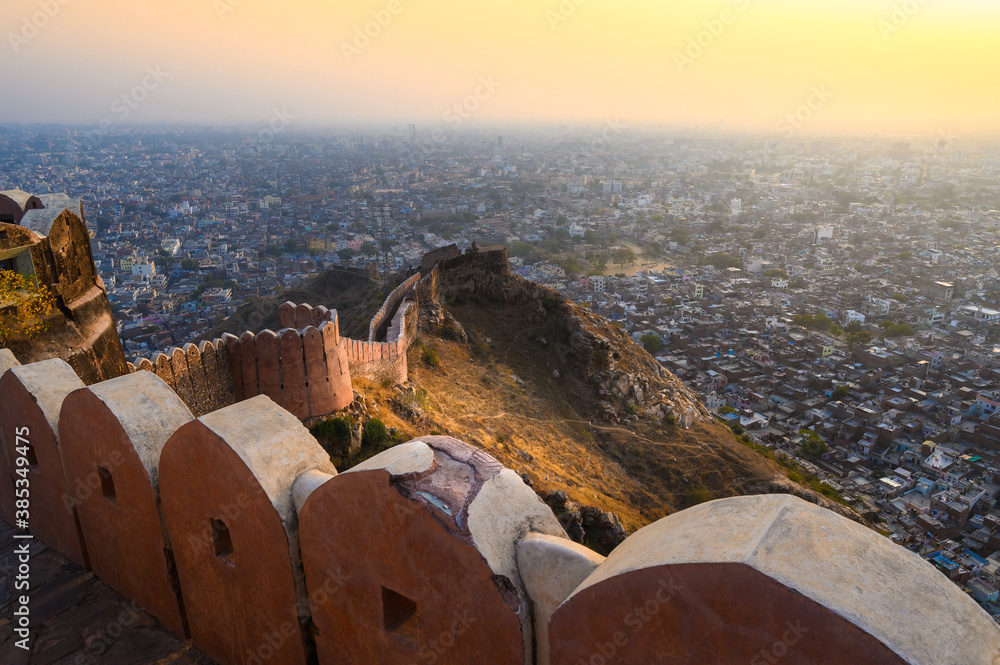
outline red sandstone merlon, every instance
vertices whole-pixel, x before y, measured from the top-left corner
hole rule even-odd
[[[397,446],[325,482],[315,471],[303,475],[295,484],[296,503],[300,506],[300,537],[321,665],[409,664],[416,662],[487,663],[498,665],[531,663],[531,609],[517,573],[515,542],[533,530],[566,538],[550,509],[513,473],[484,452],[451,438],[431,436]]]
[[[190,411],[166,383],[151,373],[143,371],[75,391],[66,398],[61,412],[59,431],[63,455],[92,569],[99,577],[124,596],[134,600],[177,635],[187,636],[172,557],[167,557],[171,544],[162,523],[159,501],[158,467],[162,448],[171,435],[194,418]]]
[[[299,475],[314,468],[331,475],[336,473],[326,453],[296,418],[262,395],[192,421],[178,430],[165,445],[160,460],[160,487],[164,519],[171,538],[192,640],[200,648],[224,665],[264,662],[274,665],[303,665],[306,661],[306,635],[302,630],[309,613],[298,547],[298,521],[292,497],[292,484]]]
[[[7,435],[7,428],[0,420],[0,519],[11,525],[15,523],[15,491],[14,478],[11,473],[11,460],[7,455],[5,442]],[[0,349],[0,379],[10,369],[21,365],[9,349]]]
[[[849,663],[853,665],[887,665],[1000,664],[1000,632],[990,616],[927,562],[867,528],[792,496],[769,495],[718,500],[676,513],[633,534],[596,568],[555,611],[549,624],[552,665],[591,663],[596,653],[604,662],[678,664],[684,663]]]
[[[68,486],[57,434],[59,414],[65,398],[72,392],[84,387],[84,383],[67,363],[57,358],[32,364],[10,368],[0,380],[0,419],[7,458],[12,462],[21,456],[16,448],[24,442],[17,439],[16,432],[21,428],[27,428],[27,433],[30,493],[30,532],[69,560],[88,568],[85,548],[78,525],[76,513]],[[16,463],[10,467],[13,474]]]

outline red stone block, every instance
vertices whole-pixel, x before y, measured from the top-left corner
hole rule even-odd
[[[279,315],[279,324],[281,328],[296,328],[296,310],[297,306],[293,303],[289,301],[284,303],[280,306],[278,311]]]
[[[284,406],[284,398],[282,392],[282,384],[280,360],[280,350],[277,337],[271,330],[264,330],[256,336],[257,381],[260,394],[266,395],[280,406]]]
[[[313,468],[335,475],[328,456],[296,418],[263,395],[206,415],[180,428],[165,445],[160,459],[159,476],[163,515],[173,549],[193,643],[224,665],[241,665],[260,662],[272,665],[306,665],[306,649],[299,608],[308,616],[308,607],[299,562],[295,509],[292,499],[292,484],[299,475]]]
[[[59,433],[69,484],[72,489],[92,569],[102,580],[127,598],[134,600],[176,634],[187,636],[175,573],[166,553],[171,544],[165,538],[160,516],[157,479],[160,453],[164,444],[175,431],[193,419],[191,413],[177,395],[159,378],[149,372],[140,372],[72,392],[64,402],[60,418]]]
[[[326,356],[324,350],[322,333],[316,328],[310,327],[304,331],[304,341],[305,368],[308,381],[308,395],[311,415],[317,416],[327,414],[335,410],[334,395],[333,391],[334,385],[331,381],[328,372]]]
[[[279,339],[279,347],[281,362],[281,374],[282,392],[285,408],[301,420],[305,420],[311,415],[306,386],[306,372],[302,334],[296,330],[286,330]]]
[[[242,363],[241,358],[240,343],[238,338],[231,334],[225,332],[221,339],[228,353],[229,367],[233,381],[234,397],[236,402],[242,401],[245,397],[243,381]]]
[[[530,528],[563,533],[551,512],[515,474],[486,454],[456,440],[443,437],[427,437],[396,447],[320,485],[314,478],[303,478],[295,487],[296,500],[300,505],[300,542],[321,665],[407,665],[425,662],[503,665],[531,662],[529,608],[519,589],[513,555],[514,541]]]
[[[57,432],[59,413],[66,395],[85,386],[68,364],[61,360],[54,359],[10,369],[0,379],[0,419],[3,443],[11,467],[10,471],[17,479],[18,457],[26,457],[30,489],[29,520],[31,533],[64,556],[84,567],[88,567],[85,547],[80,533],[72,498],[67,483]],[[27,433],[20,442],[16,436],[19,430]]]
[[[239,354],[241,369],[241,373],[243,388],[243,399],[249,399],[260,394],[258,383],[256,338],[252,332],[246,332],[239,338]]]

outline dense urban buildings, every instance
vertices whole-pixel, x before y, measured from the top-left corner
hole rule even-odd
[[[164,127],[113,130],[98,138],[67,128],[0,127],[0,190],[22,190],[41,196],[59,191],[81,199],[95,260],[117,317],[126,355],[134,360],[199,338],[246,301],[293,288],[333,265],[370,269],[373,274],[411,271],[427,251],[444,245],[505,244],[515,273],[556,289],[620,325],[686,383],[748,444],[775,458],[804,480],[814,479],[879,527],[887,537],[927,558],[995,616],[1000,616],[1000,471],[1000,145],[949,135],[912,139],[783,140],[564,127],[544,132],[448,132],[402,127],[380,133],[306,133]]]

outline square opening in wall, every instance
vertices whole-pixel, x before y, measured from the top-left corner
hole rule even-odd
[[[113,477],[110,471],[103,467],[98,466],[98,470],[103,496],[110,501],[116,502],[116,491]]]
[[[216,555],[230,565],[235,565],[235,559],[233,546],[230,532],[228,527],[224,521],[219,519],[211,519],[212,536]]]
[[[385,630],[390,634],[414,649],[418,648],[420,621],[417,612],[417,603],[392,590],[382,587],[382,599]]]

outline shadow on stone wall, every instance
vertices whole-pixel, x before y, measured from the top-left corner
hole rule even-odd
[[[901,664],[1000,663],[1000,630],[984,611],[928,563],[861,525],[784,494],[712,501],[667,517],[632,535],[606,559],[568,539],[552,512],[519,477],[482,451],[454,439],[431,435],[394,447],[338,476],[327,455],[296,417],[263,394],[194,419],[178,395],[157,375],[143,371],[86,388],[65,362],[56,359],[22,367],[6,349],[0,358],[0,518],[19,520],[15,489],[30,481],[30,533],[93,572],[223,664],[270,663],[305,665],[314,657],[323,665],[415,662],[557,664],[632,662],[744,662]]]

